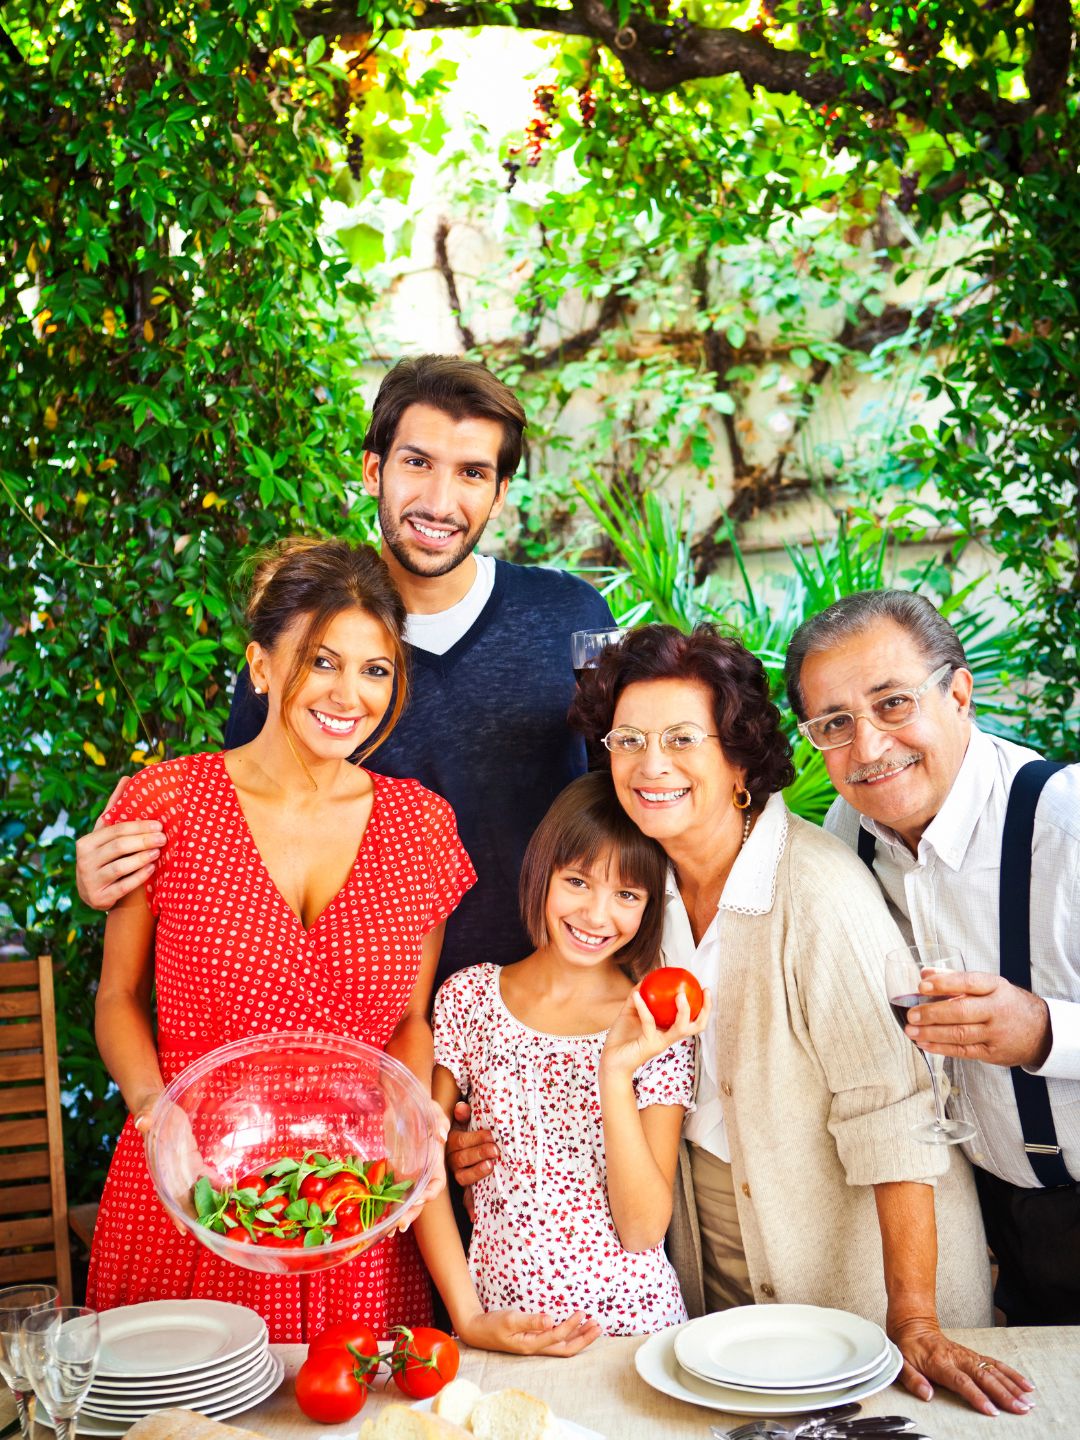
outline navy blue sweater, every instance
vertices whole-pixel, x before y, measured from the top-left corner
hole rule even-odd
[[[368,767],[393,777],[414,777],[451,802],[462,838],[479,878],[448,922],[437,983],[464,966],[483,961],[506,963],[522,958],[531,948],[518,914],[517,881],[526,843],[556,794],[587,768],[583,742],[568,729],[565,718],[575,689],[568,638],[573,631],[613,625],[607,602],[585,581],[561,571],[497,561],[493,593],[469,631],[442,656],[409,647],[411,696],[395,731],[370,759]],[[245,670],[236,687],[225,739],[229,749],[250,741],[262,728],[266,702],[253,694]]]

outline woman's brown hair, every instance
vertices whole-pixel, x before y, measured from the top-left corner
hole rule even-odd
[[[709,624],[699,624],[689,635],[668,624],[647,624],[629,632],[618,643],[604,648],[598,666],[583,673],[570,709],[569,723],[595,744],[611,729],[619,695],[633,683],[670,679],[700,682],[707,690],[722,750],[729,761],[745,770],[745,787],[750,791],[753,809],[761,810],[770,795],[792,783],[794,777],[790,745],[782,729],[780,713],[770,697],[769,679],[761,661],[740,642]]]
[[[645,891],[648,897],[638,932],[613,958],[622,970],[635,981],[656,965],[660,952],[667,859],[659,845],[637,829],[619,803],[609,774],[592,771],[572,782],[556,797],[528,844],[522,866],[518,893],[522,920],[533,944],[539,948],[550,941],[544,916],[551,879],[559,869],[576,867],[586,871],[608,860],[620,884]]]
[[[293,739],[286,712],[310,669],[330,621],[345,610],[360,609],[381,623],[389,636],[395,673],[391,706],[359,753],[364,760],[390,735],[405,705],[407,690],[406,662],[403,639],[406,611],[383,560],[370,545],[297,536],[278,543],[255,558],[245,616],[250,640],[271,651],[285,631],[300,618],[306,620],[279,700],[283,723]]]

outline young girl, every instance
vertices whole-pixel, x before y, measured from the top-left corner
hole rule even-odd
[[[709,1000],[694,1023],[683,999],[674,1026],[658,1031],[634,984],[658,956],[666,865],[661,849],[641,834],[621,809],[607,774],[589,773],[566,788],[548,811],[525,853],[520,889],[523,919],[537,950],[517,965],[478,964],[450,977],[436,998],[434,1099],[450,1114],[460,1093],[470,1101],[474,1125],[492,1130],[501,1155],[490,1175],[475,1186],[475,1224],[467,1263],[446,1195],[427,1207],[415,1225],[422,1253],[459,1336],[472,1346],[522,1353],[573,1354],[602,1334],[646,1334],[687,1318],[677,1279],[664,1251],[683,1115],[693,1107],[694,1039],[708,1021]]]

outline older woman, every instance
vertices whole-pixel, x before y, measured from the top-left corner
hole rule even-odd
[[[883,978],[884,953],[903,942],[869,876],[848,849],[787,810],[780,791],[792,778],[789,750],[761,663],[740,644],[703,625],[687,636],[667,625],[641,627],[607,652],[580,690],[571,716],[589,738],[607,746],[618,799],[639,828],[662,845],[671,862],[663,946],[665,961],[692,969],[716,997],[716,1023],[703,1037],[696,1112],[687,1121],[689,1161],[681,1175],[691,1245],[675,1243],[689,1302],[699,1310],[760,1301],[804,1302],[850,1309],[882,1322],[905,1356],[903,1382],[928,1399],[931,1378],[962,1395],[981,1411],[1027,1410],[1022,1376],[947,1340],[939,1328],[992,1323],[986,1245],[969,1166],[956,1150],[919,1143],[910,1130],[929,1105],[922,1065],[889,1013]]]
[[[792,778],[789,750],[761,663],[740,644],[703,625],[689,635],[655,624],[629,633],[584,679],[570,716],[591,741],[607,746],[618,799],[640,829],[660,843],[671,861],[663,945],[665,962],[692,969],[715,996],[716,1022],[702,1037],[696,1111],[687,1122],[688,1157],[681,1169],[670,1247],[691,1314],[753,1302],[800,1302],[848,1309],[882,1322],[905,1356],[902,1380],[911,1392],[929,1399],[932,1380],[956,1391],[982,1412],[1027,1410],[1024,1377],[947,1340],[938,1324],[976,1327],[992,1323],[987,1249],[969,1167],[957,1151],[919,1143],[910,1128],[929,1108],[919,1058],[889,1013],[883,978],[885,952],[903,942],[865,868],[835,839],[789,813],[779,792]],[[458,1180],[471,1179],[493,1154],[479,1134],[453,1157]]]

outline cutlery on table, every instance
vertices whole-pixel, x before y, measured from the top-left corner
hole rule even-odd
[[[906,1435],[909,1440],[915,1440],[915,1421],[905,1416],[864,1417],[860,1419],[836,1419],[830,1416],[818,1415],[791,1425],[777,1420],[757,1420],[728,1431],[712,1426],[712,1435],[718,1440],[753,1440],[757,1437],[770,1437],[774,1440],[872,1440],[872,1437]]]

